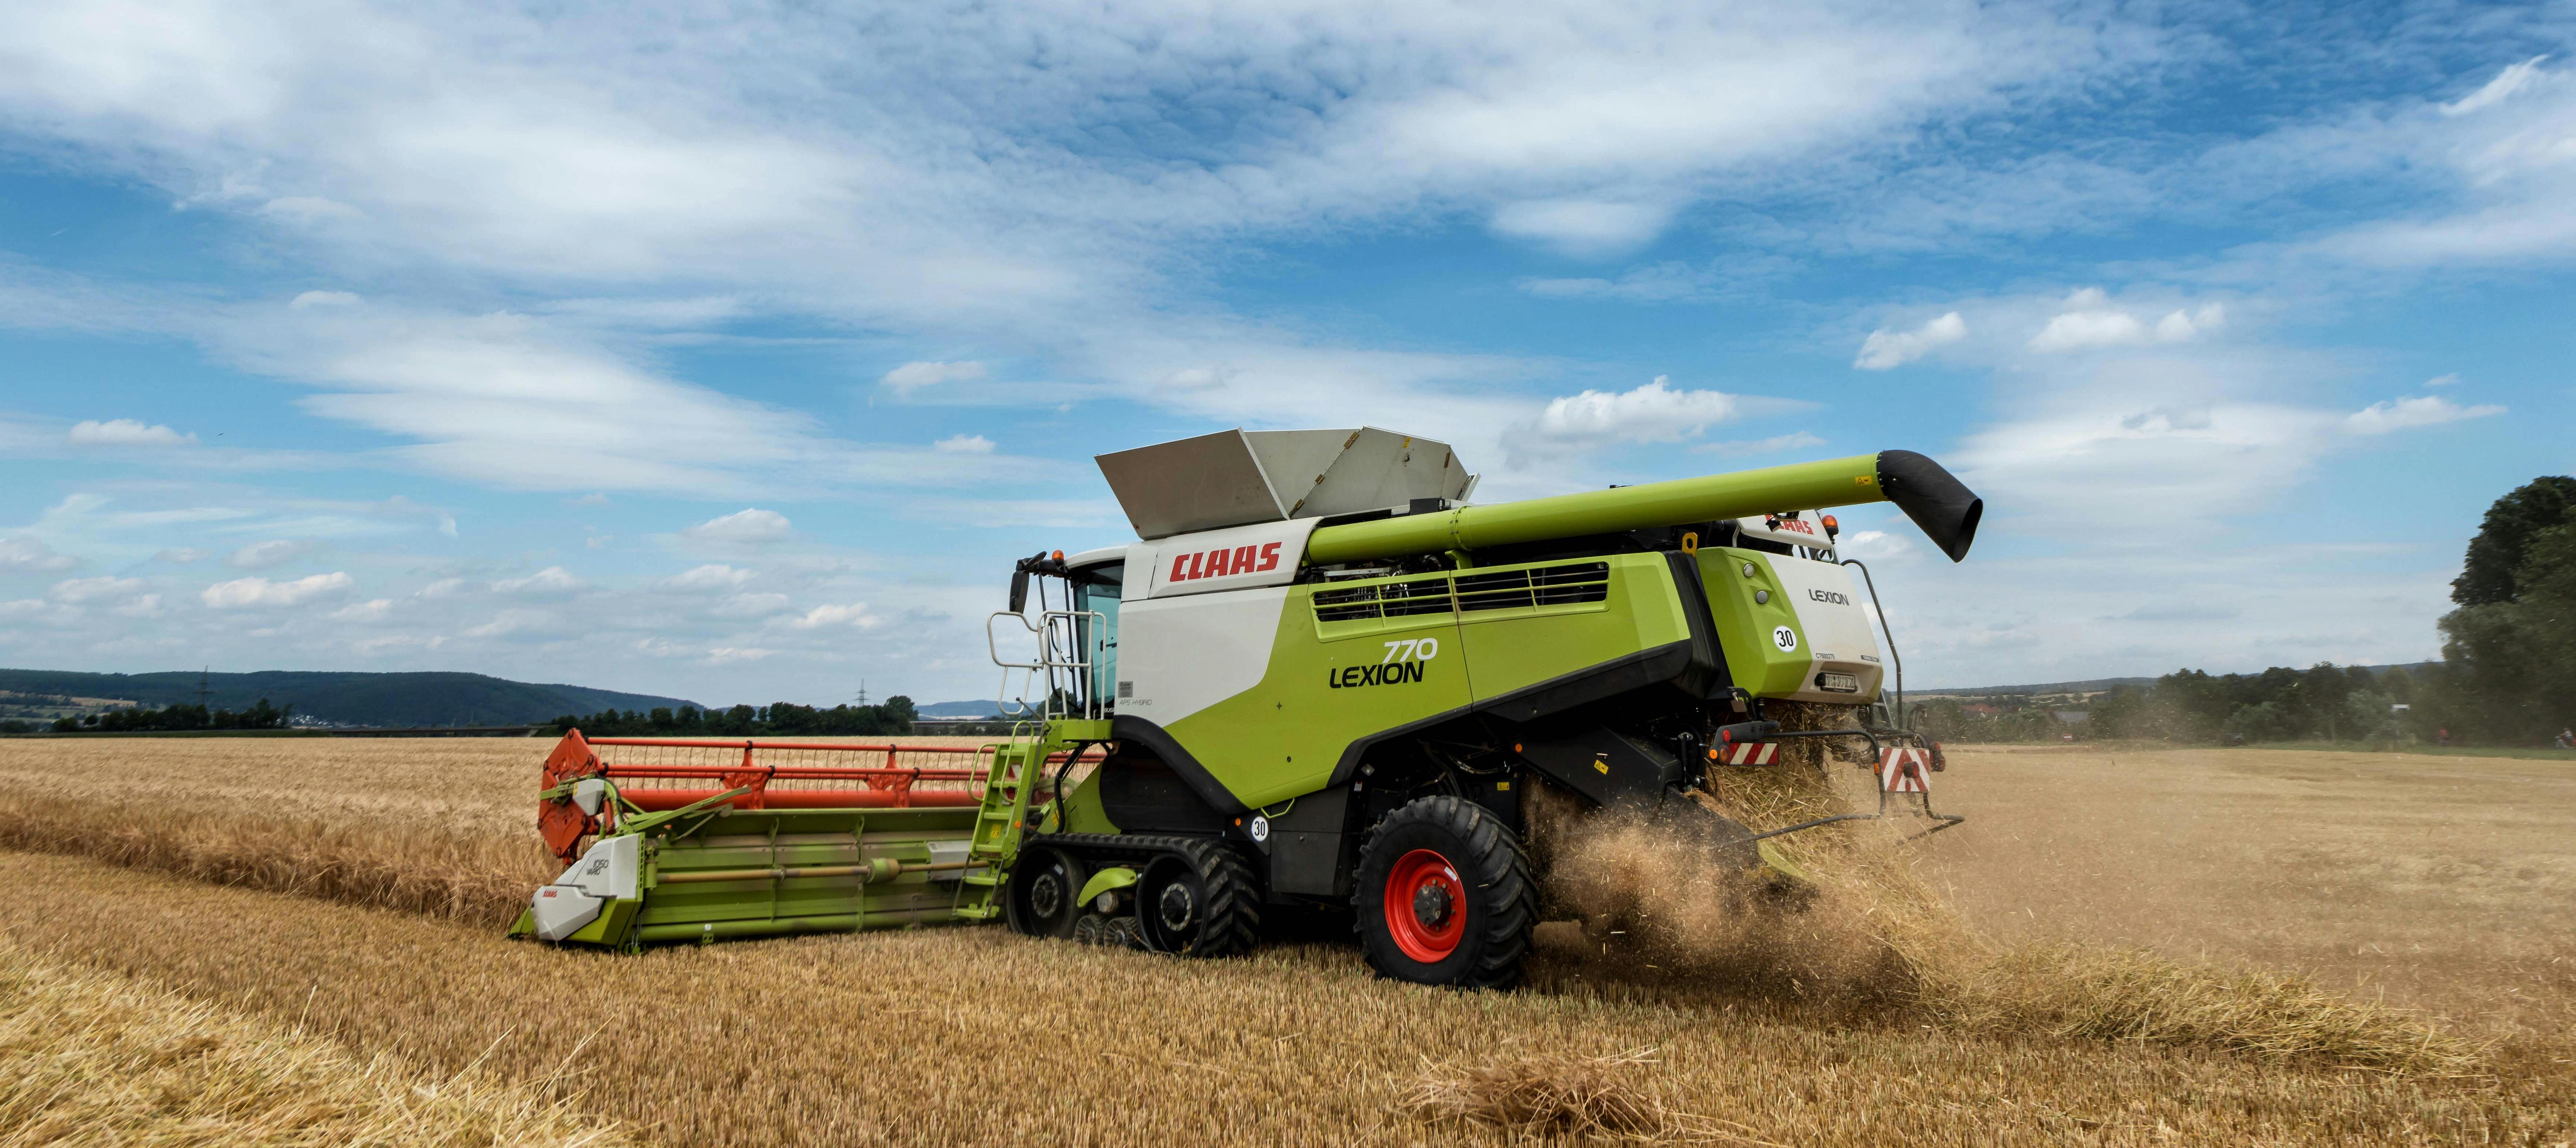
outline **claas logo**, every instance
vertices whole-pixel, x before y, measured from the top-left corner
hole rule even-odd
[[[1166,582],[1178,582],[1203,578],[1263,572],[1277,569],[1282,543],[1272,542],[1257,547],[1249,545],[1180,554],[1175,557]]]

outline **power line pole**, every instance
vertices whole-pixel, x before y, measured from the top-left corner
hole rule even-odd
[[[868,706],[868,692],[863,677],[860,689],[856,695],[855,704],[860,707]]]
[[[200,699],[200,709],[209,709],[211,692],[210,685],[210,663],[201,669],[201,678],[197,692]]]

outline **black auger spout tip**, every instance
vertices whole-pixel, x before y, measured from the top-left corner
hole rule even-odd
[[[1883,496],[1898,506],[1955,563],[1963,560],[1969,552],[1982,515],[1982,500],[1933,459],[1912,451],[1888,450],[1877,455],[1878,482]]]

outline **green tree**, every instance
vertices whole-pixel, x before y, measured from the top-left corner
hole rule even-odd
[[[2486,512],[2479,531],[2468,546],[2462,574],[2453,582],[2453,601],[2463,607],[2500,604],[2519,598],[2518,576],[2525,564],[2527,547],[2534,533],[2576,522],[2576,478],[2565,476],[2543,476],[2497,499]]]
[[[2445,660],[2452,668],[2442,692],[2439,718],[2459,733],[2490,741],[2537,744],[2576,720],[2576,519],[2576,479],[2544,478],[2499,498],[2469,549],[2467,568],[2453,595],[2462,605],[2441,619]],[[2499,576],[2496,567],[2509,555],[2514,563]]]

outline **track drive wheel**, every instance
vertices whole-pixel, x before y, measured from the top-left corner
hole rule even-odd
[[[1081,864],[1062,850],[1051,848],[1026,849],[1013,866],[1008,882],[1005,905],[1005,920],[1013,931],[1027,936],[1069,938],[1084,909],[1076,900],[1086,876]]]
[[[1249,951],[1258,941],[1261,920],[1260,892],[1249,866],[1233,848],[1213,842],[1192,842],[1151,862],[1136,887],[1136,921],[1145,946],[1152,951],[1200,957],[1228,957]]]
[[[1417,983],[1486,989],[1508,989],[1519,982],[1536,918],[1536,886],[1519,841],[1495,816],[1473,803],[1449,796],[1435,796],[1408,803],[1382,820],[1363,851],[1354,896],[1357,925],[1370,966],[1384,977]]]

